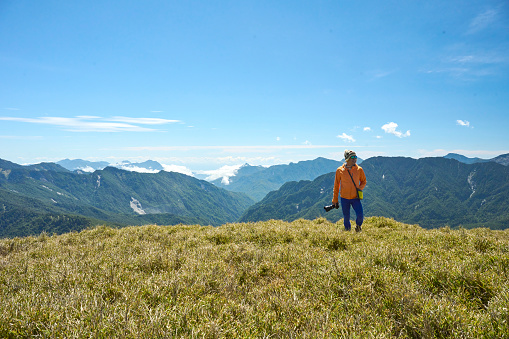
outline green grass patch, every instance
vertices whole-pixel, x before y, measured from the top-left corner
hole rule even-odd
[[[147,226],[118,229],[99,227],[77,233],[0,240],[0,337],[111,338],[203,337],[208,338],[271,337],[440,338],[500,338],[509,336],[509,231],[493,231],[488,229],[454,230],[447,228],[427,230],[385,218],[373,217],[366,220],[361,233],[345,232],[341,221],[333,224],[322,217],[313,221],[299,220],[290,223],[277,220],[254,223],[225,224],[219,227],[185,226]]]

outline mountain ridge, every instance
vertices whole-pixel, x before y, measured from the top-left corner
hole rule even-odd
[[[271,166],[267,168],[259,167],[255,168],[247,167],[240,168],[236,176],[231,177],[228,184],[223,183],[221,179],[217,179],[211,182],[220,187],[235,192],[241,192],[246,194],[256,201],[260,201],[264,197],[270,192],[279,189],[284,183],[294,180],[311,180],[323,174],[336,170],[343,162],[319,157],[313,160],[302,161],[295,163]]]
[[[476,158],[478,157],[470,158],[460,154],[454,153],[449,153],[443,158],[454,159],[466,164],[470,164],[484,162],[495,162],[501,164],[505,166],[509,166],[509,153],[505,154],[502,154],[496,157],[488,159]]]
[[[24,166],[0,159],[0,236],[25,235],[45,231],[50,233],[81,229],[102,223],[114,226],[139,225],[146,223],[168,224],[185,223],[217,226],[226,222],[273,219],[290,220],[297,218],[313,219],[317,217],[339,220],[340,214],[323,214],[322,206],[330,204],[334,171],[341,162],[323,158],[267,168],[247,165],[239,168],[240,175],[231,181],[235,184],[246,178],[250,179],[243,183],[247,189],[255,190],[260,187],[267,190],[265,178],[283,181],[292,176],[300,179],[281,184],[256,203],[245,194],[224,189],[213,183],[176,172],[140,173],[109,167],[89,173],[72,172],[54,163],[46,163]],[[365,203],[367,215],[393,217],[405,222],[429,221],[429,225],[442,225],[449,220],[451,226],[463,225],[470,227],[487,225],[496,228],[507,227],[506,209],[509,204],[504,196],[509,178],[506,174],[507,167],[495,162],[481,162],[468,165],[457,160],[438,157],[416,159],[401,157],[373,157],[362,162],[368,177]],[[304,174],[312,177],[317,175],[316,168],[323,172],[331,171],[309,180],[300,180]],[[435,173],[440,169],[450,176],[446,181]],[[25,227],[27,233],[16,228],[16,219],[21,228]],[[493,175],[498,176],[498,180],[485,180]],[[462,169],[455,177],[450,174]],[[444,206],[453,206],[445,211]],[[74,229],[70,220],[76,224]]]
[[[366,216],[380,216],[391,217],[403,222],[416,223],[425,223],[430,227],[451,226],[505,228],[509,228],[509,168],[494,162],[479,163],[468,165],[453,159],[437,158],[428,158],[416,159],[400,157],[374,157],[364,161],[362,166],[366,174],[368,183],[365,190],[363,203]],[[322,206],[330,205],[335,173],[328,173],[312,181],[288,182],[277,191],[270,193],[261,201],[250,207],[238,221],[242,222],[263,221],[271,218],[292,221],[299,218],[310,219],[325,217],[332,221],[338,221],[342,216],[340,211],[325,213]]]
[[[21,228],[25,227],[29,234],[31,229],[41,229],[30,220],[39,220],[46,215],[86,218],[80,224],[92,224],[97,221],[118,226],[153,222],[170,224],[174,223],[187,222],[216,226],[237,220],[240,214],[254,202],[244,194],[226,191],[208,182],[175,172],[143,173],[131,172],[112,167],[90,173],[80,174],[66,170],[62,171],[42,170],[38,167],[26,166],[17,166],[2,161],[2,165],[8,165],[9,169],[1,169],[0,182],[0,226],[0,236],[27,235]],[[18,233],[11,226],[16,223],[16,212],[20,223]]]
[[[444,157],[444,158],[449,159],[454,159],[466,164],[470,164],[482,162],[486,162],[493,161],[490,159],[483,159],[475,157],[474,158],[470,158],[459,154],[454,153],[450,153],[445,156]]]

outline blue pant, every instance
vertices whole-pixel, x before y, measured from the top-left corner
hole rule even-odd
[[[345,230],[351,231],[350,216],[350,207],[354,207],[353,208],[356,214],[356,225],[361,226],[363,222],[363,208],[361,202],[361,200],[357,199],[347,199],[341,198],[341,205],[343,213]]]

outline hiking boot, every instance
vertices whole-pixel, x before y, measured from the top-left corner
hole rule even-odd
[[[362,229],[360,225],[356,225],[356,229],[355,227],[356,232],[361,232]]]

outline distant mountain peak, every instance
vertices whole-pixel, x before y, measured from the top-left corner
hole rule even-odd
[[[471,164],[484,162],[488,162],[491,160],[485,159],[477,158],[470,158],[463,155],[458,154],[454,153],[449,153],[443,158],[449,159],[453,159],[466,164]]]
[[[497,163],[507,166],[509,166],[509,153],[501,155],[500,155],[492,159],[491,160]]]
[[[95,162],[79,159],[65,159],[55,163],[61,166],[70,171],[74,171],[93,172],[96,170],[102,170],[110,164],[104,161]]]
[[[236,192],[242,192],[246,194],[256,201],[260,200],[268,193],[277,189],[287,181],[311,180],[326,173],[333,172],[342,164],[338,161],[322,158],[318,158],[313,160],[300,161],[296,163],[274,165],[269,167],[244,165],[239,168],[234,174],[227,177],[223,176],[211,181],[218,186]]]

